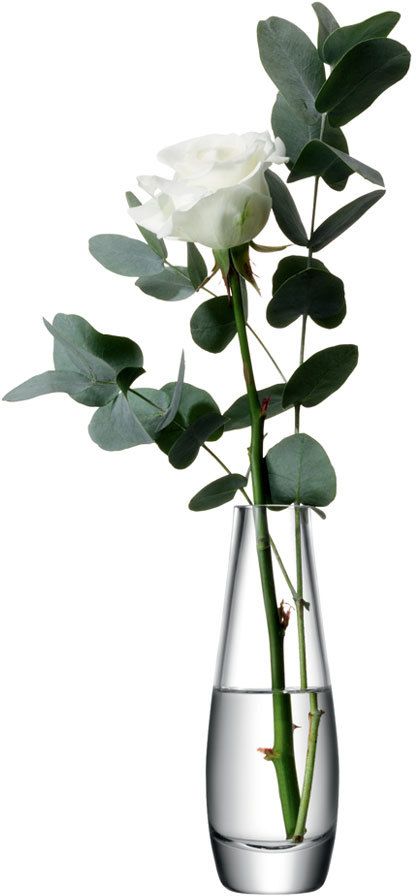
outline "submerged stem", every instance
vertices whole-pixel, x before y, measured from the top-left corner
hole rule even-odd
[[[316,692],[310,692],[309,728],[308,741],[304,778],[298,816],[294,833],[292,838],[297,842],[302,842],[306,829],[306,820],[309,807],[315,764],[318,732],[318,730],[323,710],[318,708],[318,698]]]

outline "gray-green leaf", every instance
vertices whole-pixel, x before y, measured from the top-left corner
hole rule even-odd
[[[75,371],[54,371],[45,372],[29,379],[6,394],[3,400],[10,401],[21,401],[47,394],[61,392],[66,393],[73,397],[87,389],[90,385],[91,381],[89,377]]]
[[[318,51],[321,59],[324,59],[323,52],[323,46],[328,36],[334,31],[339,28],[338,22],[327,7],[322,2],[314,2],[312,5],[318,19],[319,24],[318,33]]]
[[[156,430],[157,434],[169,426],[175,418],[179,409],[184,384],[185,362],[184,352],[182,351],[180,363],[177,380],[174,387],[171,400],[168,408],[158,424]]]
[[[140,232],[150,247],[162,260],[166,259],[168,254],[166,246],[163,240],[158,238],[155,233],[141,226],[136,224]],[[129,208],[140,207],[142,204],[140,200],[129,190],[125,195]]]
[[[238,490],[244,488],[247,484],[247,477],[237,474],[229,474],[212,482],[199,491],[189,502],[189,509],[196,511],[204,511],[218,507],[232,500]]]
[[[204,259],[197,246],[193,243],[187,243],[187,269],[189,278],[196,291],[198,290],[207,277],[208,273],[207,267]]]
[[[346,344],[330,347],[316,353],[306,360],[294,373],[285,386],[282,403],[284,408],[299,405],[310,407],[317,405],[340,388],[348,378],[358,363],[358,346]]]
[[[370,182],[384,187],[384,182],[380,173],[376,170],[355,159],[347,154],[319,140],[313,140],[304,147],[294,165],[288,178],[288,182],[294,182],[307,177],[324,176],[333,168],[334,164],[337,165],[337,179],[345,181],[352,173],[357,173]]]
[[[403,78],[407,72],[410,64],[410,55],[405,46],[388,38],[375,38],[363,42],[354,47],[345,54],[335,67],[316,98],[316,109],[322,113],[327,112],[330,123],[335,126],[344,125],[371,106],[381,93]]]
[[[325,71],[317,51],[309,37],[293,23],[278,17],[271,17],[265,21],[258,22],[258,42],[261,61],[266,71],[297,115],[308,123],[314,122],[318,116],[315,105],[315,99],[325,80]]]
[[[245,394],[237,399],[227,410],[223,415],[226,421],[224,429],[228,431],[244,428],[250,426],[250,413],[247,395]],[[260,403],[270,398],[265,418],[270,418],[282,413],[285,409],[282,404],[282,400],[284,389],[284,384],[280,383],[258,390],[258,396]]]
[[[143,292],[158,299],[166,301],[178,301],[186,299],[196,291],[188,275],[186,268],[166,268],[159,273],[152,276],[140,277],[136,284]]]
[[[333,328],[339,325],[345,316],[346,310],[343,282],[328,271],[310,267],[290,277],[278,288],[268,306],[267,311],[267,319],[271,326],[279,328],[288,326],[304,314],[308,314],[316,324],[326,328]]]
[[[333,66],[354,46],[368,39],[387,37],[399,21],[400,17],[400,13],[388,11],[371,17],[357,24],[343,27],[339,27],[330,34],[325,41],[323,48],[323,55],[324,61]]]
[[[133,340],[123,337],[103,334],[94,329],[86,320],[77,315],[68,315],[59,313],[54,318],[53,325],[45,324],[54,337],[54,361],[56,370],[81,373],[89,377],[92,385],[83,393],[71,395],[74,399],[89,406],[99,406],[104,405],[118,394],[117,376],[125,368],[141,368],[143,364],[143,355],[139,346]]]
[[[102,234],[92,237],[89,241],[89,251],[98,262],[110,271],[121,275],[133,277],[142,277],[156,274],[163,270],[163,262],[160,256],[153,251],[146,243],[120,235],[110,234]]]
[[[92,440],[101,448],[107,451],[121,451],[142,444],[151,443],[153,439],[136,416],[127,397],[121,392],[117,397],[103,407],[98,408],[91,420],[88,431]]]
[[[334,469],[326,453],[320,444],[308,435],[303,433],[299,433],[287,437],[270,449],[266,456],[266,462],[270,484],[271,502],[278,504],[289,504],[294,503],[321,507],[326,506],[334,500],[336,493],[336,477]]]
[[[182,389],[178,411],[172,423],[159,433],[156,440],[159,447],[164,453],[168,454],[173,445],[185,429],[201,417],[209,413],[220,414],[220,410],[217,404],[209,393],[188,383],[184,383]],[[165,393],[169,401],[171,401],[177,384],[172,382],[163,386],[163,393]],[[209,438],[213,440],[219,437],[215,433]]]
[[[205,300],[194,312],[190,321],[190,327],[193,340],[200,348],[212,353],[222,352],[232,340],[236,334],[236,327],[232,304],[227,295]]]
[[[265,174],[272,201],[272,209],[278,225],[287,238],[293,243],[303,246],[307,246],[308,242],[308,236],[295,203],[289,190],[286,185],[277,174],[269,170]]]
[[[324,248],[331,242],[338,237],[350,227],[358,220],[377,202],[384,196],[385,190],[376,190],[357,198],[344,206],[326,219],[314,232],[310,242],[310,246],[314,251],[318,251]]]
[[[214,413],[209,413],[200,417],[183,432],[175,442],[169,452],[169,461],[176,469],[183,469],[192,464],[198,455],[200,449],[206,440],[215,433],[222,432],[224,421],[222,415]]]

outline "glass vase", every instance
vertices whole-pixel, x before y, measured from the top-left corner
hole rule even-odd
[[[334,710],[321,622],[311,534],[311,517],[318,518],[311,509],[303,506],[279,507],[248,506],[235,508],[227,587],[212,701],[207,752],[207,800],[211,842],[219,876],[225,887],[241,893],[299,893],[318,889],[325,881],[333,847],[336,825],[338,793],[338,758]]]

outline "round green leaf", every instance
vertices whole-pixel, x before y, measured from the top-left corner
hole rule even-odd
[[[101,448],[107,451],[115,451],[124,450],[142,444],[151,443],[153,440],[140,421],[135,415],[129,402],[123,393],[120,394],[108,404],[99,408],[92,417],[89,427],[89,433],[92,440]]]
[[[99,263],[112,272],[125,276],[138,277],[156,274],[163,270],[163,260],[146,243],[120,235],[108,234],[101,234],[93,237],[89,240],[89,251]]]
[[[222,296],[209,299],[201,304],[192,315],[190,322],[190,327],[193,340],[200,348],[212,353],[218,353],[224,350],[237,333],[232,304],[228,296]]]
[[[345,316],[346,311],[343,282],[326,270],[321,270],[311,267],[290,277],[278,288],[268,306],[267,311],[267,319],[271,326],[282,328],[287,326],[297,320],[301,315],[308,314],[315,323],[326,328],[332,328],[339,325]]]
[[[350,375],[358,363],[358,349],[356,345],[339,345],[322,350],[305,361],[294,373],[285,386],[282,403],[284,408],[299,405],[310,407],[317,405],[340,388]]]
[[[269,478],[271,501],[277,504],[289,504],[293,503],[317,506],[326,506],[334,500],[336,493],[336,475],[328,456],[320,444],[305,433],[299,433],[287,437],[270,449],[266,456],[266,462]]]
[[[316,108],[320,113],[328,112],[330,124],[337,126],[346,124],[370,106],[380,94],[405,76],[410,64],[410,55],[405,46],[388,38],[376,38],[362,42],[354,47],[345,54],[332,71],[328,79],[322,87],[316,99]]]
[[[237,474],[229,474],[212,482],[199,491],[189,502],[189,509],[196,511],[204,511],[218,507],[232,500],[238,490],[244,488],[247,484],[247,477]]]

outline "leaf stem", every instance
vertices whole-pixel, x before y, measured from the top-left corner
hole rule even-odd
[[[221,459],[217,454],[204,443],[202,447],[207,453],[213,457],[216,461],[223,469],[227,473],[232,475],[232,471]],[[248,504],[252,506],[253,503],[245,489],[242,487],[239,489],[245,498]]]
[[[285,376],[277,363],[271,353],[266,346],[262,340],[256,332],[248,322],[246,322],[246,327],[252,334],[261,346],[277,370],[283,381],[284,382],[288,382]]]

